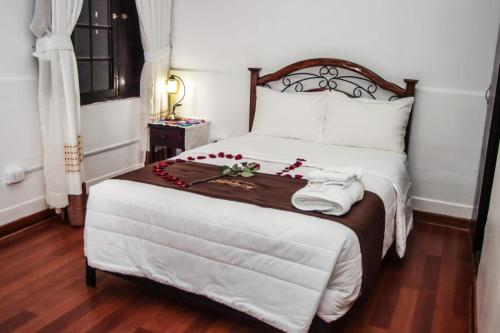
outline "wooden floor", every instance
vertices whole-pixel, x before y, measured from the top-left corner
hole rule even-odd
[[[232,314],[223,313],[188,302],[178,295],[155,285],[135,282],[98,272],[96,289],[85,288],[82,230],[69,227],[56,219],[9,237],[0,240],[0,332],[137,332],[277,332],[256,321]],[[473,269],[468,232],[429,224],[417,223],[408,245],[407,255],[403,261],[392,255],[388,255],[374,290],[365,302],[355,308],[345,320],[344,332],[451,332],[456,333],[471,332],[471,298]]]

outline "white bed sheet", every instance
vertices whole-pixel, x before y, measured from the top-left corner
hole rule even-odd
[[[357,236],[343,225],[304,215],[202,196],[146,184],[117,180],[109,180],[90,188],[85,235],[85,252],[91,266],[105,270],[145,277],[192,292],[201,294],[250,314],[282,330],[292,332],[306,332],[315,313],[328,322],[339,318],[348,310],[359,294],[362,276],[361,257]],[[183,153],[181,157],[204,155],[221,151],[234,154],[242,153],[247,161],[257,161],[262,165],[261,172],[274,173],[294,162],[297,157],[307,159],[303,167],[293,172],[306,174],[308,168],[326,165],[364,165],[366,172],[364,179],[366,189],[377,193],[384,203],[386,215],[384,255],[397,233],[398,253],[403,254],[407,232],[411,227],[411,220],[405,220],[406,196],[409,185],[405,155],[391,152],[324,145],[296,140],[249,134],[205,146]],[[204,159],[203,163],[228,164],[235,161],[219,159]]]

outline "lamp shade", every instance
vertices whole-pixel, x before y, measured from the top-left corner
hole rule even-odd
[[[179,88],[179,84],[178,80],[172,77],[168,79],[166,89],[167,93],[172,94],[174,94],[178,92]]]

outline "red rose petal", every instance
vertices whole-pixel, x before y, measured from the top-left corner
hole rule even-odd
[[[226,154],[226,156],[225,157],[229,159],[232,159],[233,157],[233,155],[231,154]]]
[[[235,156],[235,160],[241,160],[243,158],[242,154],[238,154]]]
[[[175,185],[180,186],[184,185],[186,183],[184,181],[180,180],[179,180],[175,182]]]
[[[218,156],[214,154],[209,154],[209,157],[211,158],[215,158]]]
[[[301,179],[304,177],[302,175],[298,174],[297,174],[293,177],[296,179]]]
[[[218,155],[218,157],[222,158],[226,155],[222,152],[219,152]]]
[[[298,161],[293,164],[295,165],[293,166],[298,167],[302,166],[302,162]]]
[[[199,160],[206,159],[206,156],[198,156],[197,159]]]
[[[295,169],[295,165],[294,167],[293,165],[288,168],[290,170],[294,170]]]
[[[186,160],[192,161],[196,159],[190,156],[186,158],[188,159]]]

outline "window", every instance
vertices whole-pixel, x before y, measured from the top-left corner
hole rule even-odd
[[[104,100],[139,96],[140,75],[144,61],[143,50],[140,38],[139,23],[134,0],[84,0],[82,10],[72,36],[77,63],[79,78],[81,102],[82,105]]]

